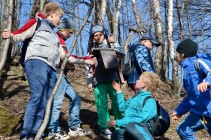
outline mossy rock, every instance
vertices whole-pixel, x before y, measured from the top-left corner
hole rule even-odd
[[[21,118],[22,114],[21,116],[13,114],[8,110],[5,108],[1,106],[0,107],[0,135],[3,136],[7,136],[12,135],[17,133],[20,127],[20,122],[22,119],[21,120],[22,116]]]

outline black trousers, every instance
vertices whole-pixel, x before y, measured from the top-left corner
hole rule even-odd
[[[130,123],[125,127],[127,128],[122,128],[113,132],[111,138],[111,140],[154,140],[153,136],[150,130],[150,128],[148,124],[149,123]]]

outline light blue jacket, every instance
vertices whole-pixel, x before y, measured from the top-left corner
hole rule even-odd
[[[211,56],[204,54],[199,54],[194,57],[191,57],[186,59],[180,64],[184,70],[184,76],[183,80],[184,86],[185,89],[187,94],[182,101],[175,110],[176,113],[181,116],[184,114],[185,114],[190,111],[201,116],[210,116],[211,118],[211,98],[210,91],[208,90],[202,93],[197,90],[197,86],[204,80],[206,82],[210,83],[211,86],[211,74],[203,65],[199,63],[199,65],[201,72],[208,76],[204,77],[195,69],[194,64],[194,60],[198,59],[196,58],[201,58],[202,62],[203,60],[211,69]]]
[[[146,71],[151,72],[155,72],[155,70],[151,54],[150,50],[145,46],[144,46],[139,43],[137,43],[130,47],[129,51],[133,52],[133,54],[131,60],[131,64],[132,70],[128,78],[128,84],[135,84],[136,82],[139,78],[143,71],[144,72]]]
[[[146,100],[144,107],[143,104],[144,99],[148,96],[151,96],[151,92],[143,91],[139,91],[136,95],[129,99],[125,101],[123,93],[118,93],[117,96],[117,101],[119,110],[125,114],[125,115],[122,119],[116,120],[116,125],[119,127],[126,127],[127,124],[131,122],[137,122],[139,123],[144,122],[148,123],[151,119],[157,115],[156,103],[154,99],[152,98]]]

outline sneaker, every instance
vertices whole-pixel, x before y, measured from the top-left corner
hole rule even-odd
[[[60,132],[57,133],[49,133],[47,138],[49,139],[47,140],[67,140],[68,138],[66,137],[68,136]]]
[[[112,132],[107,128],[102,131],[100,136],[106,139],[110,140],[111,138],[111,136]]]
[[[83,129],[79,127],[74,130],[70,129],[69,128],[69,132],[68,135],[72,137],[83,136],[89,135],[90,133],[90,132]]]
[[[20,140],[28,140],[28,137],[23,137],[25,138],[20,138]]]

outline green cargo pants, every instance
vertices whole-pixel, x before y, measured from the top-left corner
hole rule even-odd
[[[106,82],[98,84],[94,87],[95,102],[97,110],[98,118],[98,123],[100,130],[101,131],[108,127],[108,121],[110,121],[110,118],[108,106],[108,101],[107,94],[108,94],[110,98],[112,103],[111,106],[112,110],[115,120],[123,117],[123,115],[118,109],[116,98],[117,93],[116,92],[112,86],[112,81],[108,82]]]

